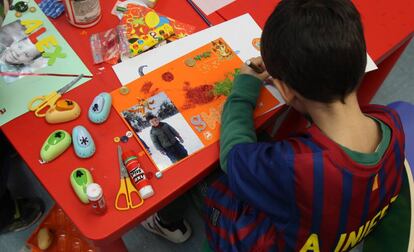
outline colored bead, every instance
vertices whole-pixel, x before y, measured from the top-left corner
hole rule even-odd
[[[162,172],[160,171],[159,171],[155,173],[156,178],[159,179],[163,176]]]
[[[124,143],[128,142],[129,138],[127,136],[123,136],[119,139]]]
[[[28,3],[26,2],[21,1],[17,2],[15,5],[14,3],[14,8],[16,11],[17,12],[23,12],[27,11],[29,7],[28,8]]]
[[[121,87],[119,90],[120,94],[125,95],[129,93],[129,88],[124,86],[125,87]]]
[[[134,135],[133,134],[131,131],[127,131],[126,134],[127,137],[130,138]]]
[[[113,141],[116,143],[120,142],[120,138],[118,137],[114,137]]]
[[[186,66],[191,67],[195,66],[196,64],[196,60],[192,59],[194,58],[190,58],[186,60],[184,61],[186,62],[184,62]]]

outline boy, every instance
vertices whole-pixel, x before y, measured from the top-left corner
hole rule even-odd
[[[360,108],[357,100],[356,91],[363,76],[366,64],[366,49],[360,16],[350,0],[283,0],[270,16],[264,28],[261,43],[262,58],[251,59],[254,63],[266,70],[260,75],[245,65],[234,81],[233,90],[225,105],[222,117],[220,161],[223,170],[226,174],[210,187],[206,198],[207,235],[210,247],[217,251],[348,251],[370,233],[390,209],[390,205],[397,197],[401,186],[404,154],[404,134],[397,114],[389,108],[373,105]],[[302,133],[282,141],[267,143],[257,143],[252,115],[263,80],[270,76],[287,104],[311,119],[312,125]]]
[[[188,156],[187,151],[182,144],[184,141],[178,132],[171,126],[167,123],[163,122],[160,122],[159,118],[150,113],[146,115],[146,119],[152,127],[150,131],[150,136],[153,143],[157,150],[168,157],[172,163],[174,163]]]

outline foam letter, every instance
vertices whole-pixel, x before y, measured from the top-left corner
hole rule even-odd
[[[32,43],[35,44],[38,42],[37,38],[47,30],[45,29],[47,28],[43,27],[41,28],[35,32],[28,36]]]
[[[54,52],[52,53],[43,52],[42,57],[47,58],[49,58],[48,63],[49,66],[53,65],[55,62],[57,58],[65,58],[66,56],[66,54],[61,52],[62,48],[60,46],[56,46]]]
[[[195,127],[198,132],[199,132],[203,131],[206,127],[207,125],[202,119],[200,115],[195,115],[197,116],[192,116],[190,120],[191,122]]]
[[[56,47],[58,44],[57,40],[56,40],[55,36],[51,35],[49,36],[44,38],[38,42],[36,43],[36,47],[38,51],[43,52],[45,51],[45,48],[50,48],[51,44],[52,45]]]
[[[29,34],[31,33],[42,25],[44,23],[40,20],[23,20],[22,19],[21,24],[26,27],[25,34]]]

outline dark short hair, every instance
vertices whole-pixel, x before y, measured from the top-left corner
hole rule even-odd
[[[145,116],[147,122],[148,120],[148,122],[152,119],[157,118],[157,116],[156,116],[151,113],[147,113]]]
[[[345,97],[357,88],[364,74],[366,65],[366,48],[360,16],[357,10],[350,0],[282,0],[277,6],[266,22],[261,39],[261,53],[268,72],[273,77],[281,80],[304,97],[313,100],[327,103],[339,100],[343,102]]]

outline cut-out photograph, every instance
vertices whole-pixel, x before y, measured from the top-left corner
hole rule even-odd
[[[47,59],[43,58],[41,52],[38,51],[35,45],[25,33],[25,27],[21,24],[19,20],[17,20],[0,28],[0,72],[27,73],[33,72],[36,70],[47,66]],[[19,78],[18,76],[3,76],[4,81],[7,83],[13,82]]]
[[[163,91],[147,99],[143,99],[137,98],[137,104],[129,108],[122,111],[121,115],[127,122],[134,131],[137,137],[160,171],[164,170],[169,167],[204,147],[203,144],[182,115]]]

